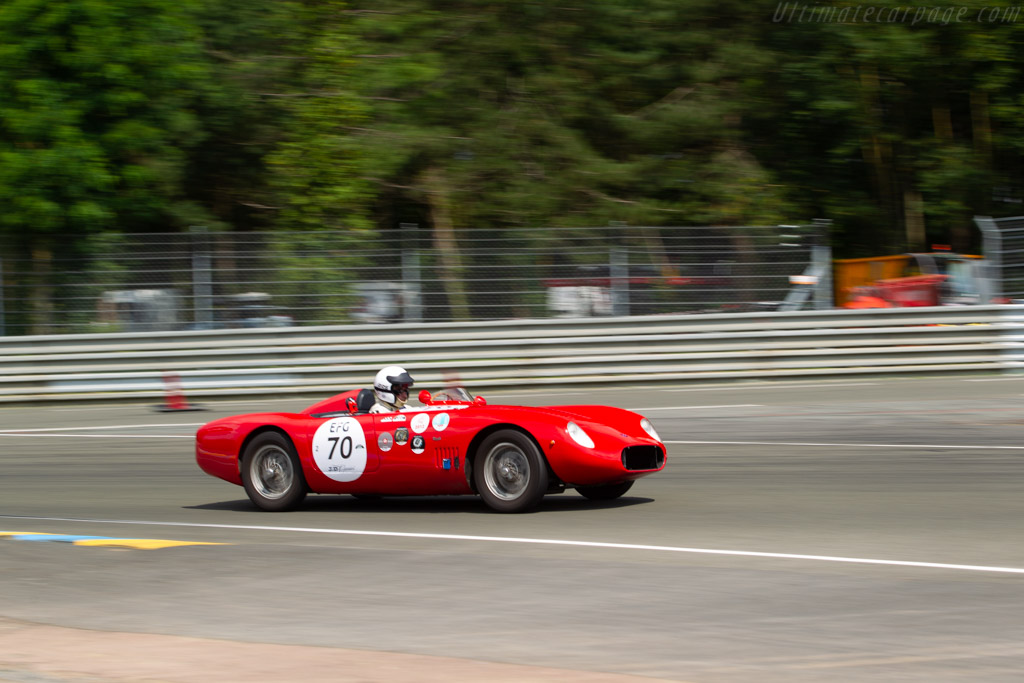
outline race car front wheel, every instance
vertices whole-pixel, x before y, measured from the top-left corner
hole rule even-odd
[[[295,508],[306,497],[307,489],[299,461],[289,440],[278,432],[266,432],[257,436],[248,444],[243,455],[241,471],[244,488],[251,501],[259,507],[269,511],[283,511]]]
[[[528,436],[516,430],[504,429],[490,435],[481,443],[473,470],[474,483],[481,497],[488,506],[497,511],[513,513],[527,511],[536,506],[543,497],[548,487],[548,475],[546,462],[536,446]]]

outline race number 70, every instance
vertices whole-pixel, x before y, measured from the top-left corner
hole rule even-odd
[[[329,437],[328,440],[333,443],[328,458],[328,460],[332,458],[335,451],[337,449],[342,459],[346,459],[351,456],[353,448],[353,442],[351,436],[346,436],[344,437]]]

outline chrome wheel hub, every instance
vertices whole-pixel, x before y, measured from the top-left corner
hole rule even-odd
[[[484,465],[485,482],[489,491],[495,496],[504,500],[513,500],[522,495],[530,480],[530,468],[529,463],[523,451],[513,444],[504,443],[496,446],[488,453]]]
[[[287,454],[277,446],[269,445],[258,451],[252,460],[250,472],[252,481],[255,488],[260,495],[268,499],[275,499],[283,497],[291,488],[295,475],[291,460]]]

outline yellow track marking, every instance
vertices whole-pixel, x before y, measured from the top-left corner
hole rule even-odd
[[[120,547],[136,549],[158,549],[170,547],[201,545],[226,545],[221,543],[180,541],[156,539],[90,539],[86,540],[73,541],[73,544],[83,546],[114,547]]]

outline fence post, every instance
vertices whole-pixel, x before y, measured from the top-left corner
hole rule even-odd
[[[824,310],[831,309],[834,305],[834,298],[832,268],[832,250],[830,245],[828,232],[832,221],[825,219],[813,219],[813,225],[814,229],[811,259],[813,269],[820,275],[814,287],[814,304],[816,310]]]
[[[209,329],[213,327],[212,283],[211,257],[209,251],[209,238],[206,226],[191,226],[193,256],[192,261],[194,323],[197,329]]]
[[[1000,232],[995,222],[991,217],[983,216],[976,216],[974,220],[983,236],[984,275],[981,280],[983,291],[979,292],[980,304],[986,304],[1002,296],[1002,267],[1001,258],[1002,248]]]
[[[610,267],[609,271],[612,309],[612,316],[628,316],[630,312],[629,291],[629,266],[628,253],[623,247],[613,247],[610,251]]]
[[[402,299],[403,318],[407,322],[422,322],[420,260],[419,243],[417,232],[418,224],[412,223],[401,223],[400,227],[401,233],[402,276],[403,280]]]

